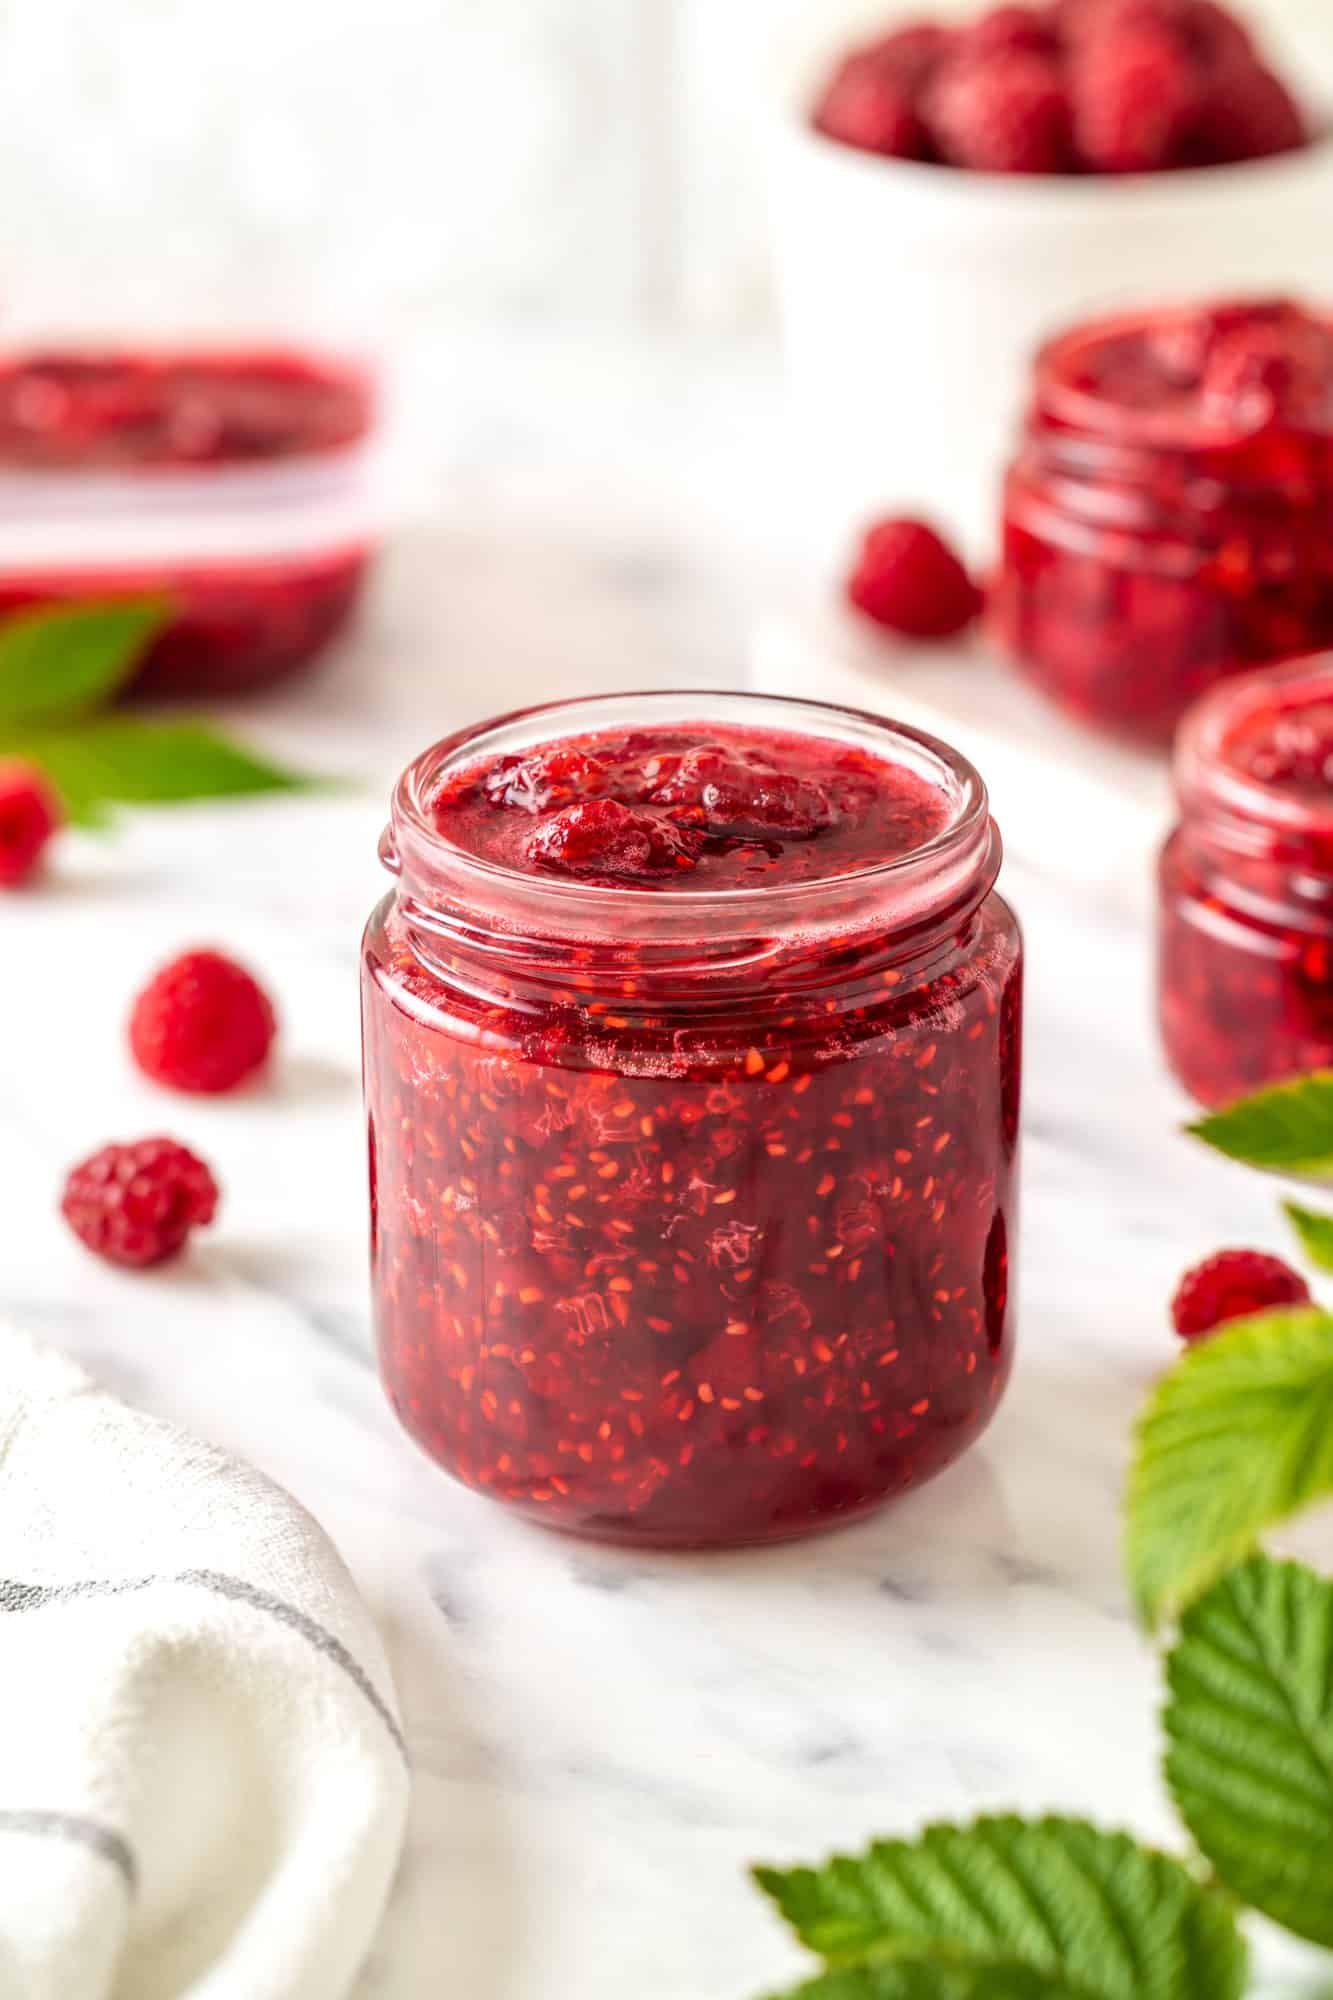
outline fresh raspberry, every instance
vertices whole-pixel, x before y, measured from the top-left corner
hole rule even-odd
[[[183,1146],[170,1138],[158,1137],[127,1144],[110,1144],[75,1167],[67,1179],[61,1205],[62,1213],[82,1243],[111,1263],[140,1268],[165,1262],[181,1251],[192,1228],[213,1222],[220,1194],[210,1169]]]
[[[136,999],[129,1024],[130,1048],[142,1072],[166,1087],[189,1093],[217,1094],[230,1091],[265,1065],[276,1031],[275,1012],[265,992],[245,969],[214,950],[197,950],[185,953],[160,970]]]
[[[1059,52],[1059,40],[1050,17],[1034,5],[1002,4],[993,7],[970,26],[960,31],[957,41],[955,60],[971,61],[1001,53],[1021,53],[1053,56]]]
[[[955,46],[955,31],[933,22],[916,22],[899,26],[862,47],[859,53],[886,71],[891,71],[913,86],[919,86]]]
[[[813,125],[827,136],[854,147],[887,156],[925,160],[934,157],[931,142],[921,115],[922,96],[929,80],[954,45],[954,32],[932,22],[906,24],[849,52],[827,84],[814,112]]]
[[[923,158],[927,151],[927,133],[915,105],[912,85],[862,54],[847,59],[829,83],[814,113],[815,128],[827,137],[854,148],[888,157]]]
[[[1301,148],[1309,143],[1310,133],[1304,113],[1282,80],[1254,58],[1237,58],[1219,63],[1211,70],[1197,125],[1195,144],[1201,160],[1221,164],[1275,156]]]
[[[57,798],[39,769],[19,760],[0,760],[0,889],[18,888],[32,877],[46,845],[61,822],[61,812]]]
[[[599,798],[571,805],[541,823],[527,841],[526,852],[531,861],[575,875],[633,879],[671,875],[695,866],[703,835],[692,829],[678,827],[665,817],[641,811],[613,799]]]
[[[1224,1251],[1193,1268],[1183,1278],[1171,1306],[1175,1330],[1186,1342],[1202,1338],[1224,1323],[1273,1308],[1309,1304],[1311,1295],[1306,1281],[1279,1258],[1254,1250],[1239,1249]]]
[[[1202,98],[1198,69],[1175,34],[1145,21],[1088,37],[1071,64],[1075,143],[1083,160],[1097,171],[1107,173],[1150,172],[1175,163],[1200,113]]]
[[[1062,66],[1051,57],[1003,50],[976,60],[950,61],[943,67],[928,94],[925,110],[928,129],[942,157],[961,167],[992,173],[1054,174],[1068,170],[1073,161],[1071,105]]]
[[[900,518],[877,522],[866,534],[857,563],[845,586],[851,603],[876,622],[896,632],[916,638],[944,638],[957,634],[973,621],[981,607],[981,595],[958,557],[929,525],[914,519]]]

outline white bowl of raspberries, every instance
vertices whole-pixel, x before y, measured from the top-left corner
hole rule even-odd
[[[933,515],[982,558],[995,543],[1000,474],[1023,408],[1032,357],[1044,337],[1094,311],[1200,296],[1297,293],[1333,303],[1333,138],[1236,13],[1214,0],[1028,0],[950,24],[901,15],[896,24],[787,66],[774,125],[771,209],[791,390],[801,434],[803,493],[819,559],[842,557],[850,530],[889,502]]]

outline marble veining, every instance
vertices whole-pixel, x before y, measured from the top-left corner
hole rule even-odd
[[[364,789],[306,801],[132,819],[113,842],[68,841],[49,889],[4,904],[0,1090],[0,1303],[129,1394],[245,1454],[300,1496],[340,1544],[387,1639],[417,1776],[411,1839],[387,1923],[356,1999],[738,2000],[773,1988],[802,1965],[743,1875],[752,1859],[798,1859],[984,1807],[1066,1808],[1174,1839],[1156,1765],[1157,1666],[1132,1626],[1119,1569],[1117,1505],[1130,1423],[1143,1391],[1170,1352],[1163,1304],[1182,1265],[1229,1239],[1283,1246],[1274,1194],[1176,1135],[1182,1107],[1160,1070],[1150,1030],[1148,937],[1124,912],[1015,866],[1006,883],[1028,929],[1031,974],[1020,1364],[1009,1398],[983,1446],[933,1486],[855,1529],[802,1545],[737,1556],[651,1558],[546,1537],[449,1484],[398,1434],[370,1367],[355,991],[358,927],[381,885],[373,854],[388,782],[424,736],[496,706],[581,687],[735,679],[749,598],[772,590],[781,526],[761,538],[772,374],[749,352],[703,361],[629,359],[613,381],[587,370],[576,412],[554,406],[567,355],[519,371],[510,352],[473,376],[467,452],[441,451],[441,504],[394,552],[364,634],[319,680],[245,714],[267,741],[362,778]],[[283,1065],[274,1086],[222,1103],[166,1101],[132,1073],[122,1042],[126,1004],[153,961],[194,940],[217,940],[265,969],[283,1010]],[[53,1213],[61,1171],[96,1141],[173,1128],[214,1160],[227,1192],[221,1222],[186,1263],[145,1281],[85,1258]],[[1267,1963],[1300,1981],[1301,1955],[1268,1940]],[[725,449],[708,414],[726,406]]]

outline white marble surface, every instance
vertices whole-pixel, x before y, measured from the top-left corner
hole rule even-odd
[[[781,576],[771,368],[765,355],[458,345],[439,364],[468,394],[437,426],[438,509],[387,562],[364,635],[318,681],[246,713],[269,741],[362,776],[366,790],[337,798],[133,819],[108,843],[68,840],[46,887],[0,907],[0,1302],[132,1395],[250,1457],[306,1501],[341,1545],[383,1629],[398,1679],[417,1773],[412,1838],[387,1923],[357,2000],[746,2000],[801,1964],[743,1876],[753,1858],[794,1859],[983,1807],[1068,1808],[1171,1838],[1156,1767],[1157,1666],[1131,1625],[1117,1561],[1117,1506],[1129,1425],[1140,1396],[1171,1351],[1162,1302],[1183,1264],[1229,1240],[1281,1243],[1272,1193],[1173,1135],[1181,1108],[1160,1072],[1148,1019],[1148,942],[1141,912],[1079,897],[1026,863],[1007,882],[1028,928],[1031,967],[1020,1366],[1006,1406],[983,1446],[934,1486],[865,1525],[803,1546],[735,1557],[643,1559],[547,1538],[449,1484],[400,1437],[376,1386],[368,1345],[355,978],[359,927],[379,887],[373,853],[385,790],[407,752],[460,719],[538,695],[620,684],[736,680],[749,612]],[[122,1041],[127,1001],[154,961],[196,940],[217,940],[265,970],[283,1007],[283,1058],[273,1085],[230,1103],[170,1101],[134,1075]],[[228,1193],[220,1224],[182,1265],[150,1278],[117,1274],[85,1257],[53,1212],[62,1170],[100,1140],[167,1127],[214,1160]]]

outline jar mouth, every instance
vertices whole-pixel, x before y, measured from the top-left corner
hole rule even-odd
[[[1097,351],[1131,339],[1190,329],[1206,316],[1224,311],[1230,300],[1200,306],[1196,303],[1133,310],[1081,323],[1047,341],[1037,352],[1033,428],[1049,426],[1087,438],[1161,451],[1202,452],[1232,449],[1256,433],[1243,427],[1233,429],[1205,419],[1197,391],[1183,388],[1178,396],[1161,405],[1140,407],[1079,385],[1083,366]],[[1330,426],[1285,419],[1280,428],[1317,437],[1330,436]],[[1333,330],[1333,317],[1316,311],[1310,315]]]
[[[839,928],[874,910],[894,923],[911,923],[957,896],[984,871],[992,882],[999,863],[987,792],[978,772],[957,751],[929,734],[874,714],[836,705],[757,693],[686,690],[582,697],[528,707],[464,729],[430,747],[407,767],[395,790],[381,857],[423,903],[478,901],[516,927],[620,941],[682,937],[724,924],[733,936],[751,925],[771,930],[775,924],[813,933]],[[464,849],[441,832],[430,809],[443,777],[483,758],[521,754],[571,735],[654,726],[766,726],[827,742],[836,750],[854,746],[922,777],[938,790],[949,808],[943,824],[913,849],[851,869],[779,884],[698,888],[595,885],[522,871]]]
[[[1270,714],[1292,712],[1317,702],[1333,702],[1333,654],[1325,653],[1227,678],[1196,703],[1185,715],[1177,735],[1173,772],[1176,794],[1183,809],[1202,809],[1233,825],[1241,836],[1245,827],[1303,838],[1333,839],[1333,794],[1327,804],[1264,781],[1230,761],[1228,750],[1249,723]]]

